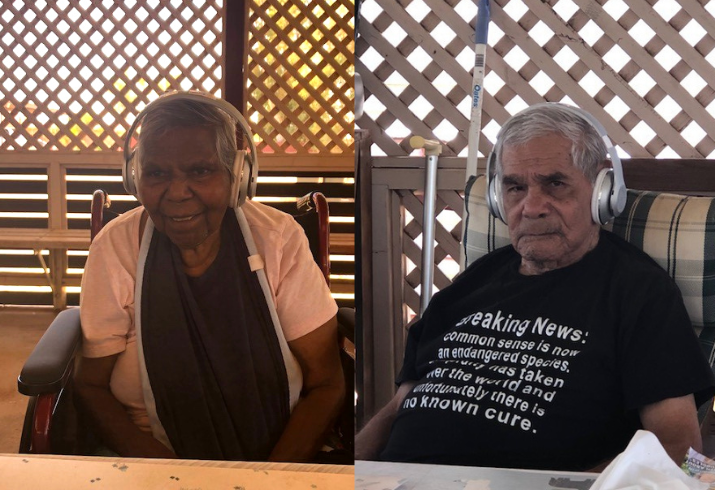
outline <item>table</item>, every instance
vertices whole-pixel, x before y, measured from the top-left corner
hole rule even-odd
[[[599,475],[590,473],[526,470],[455,466],[359,461],[355,461],[355,490],[517,490],[521,489],[536,490],[558,490],[565,489],[588,490]]]
[[[0,488],[26,490],[40,488],[47,490],[83,489],[102,490],[112,489],[153,490],[211,490],[215,489],[238,490],[281,489],[292,490],[354,490],[354,466],[275,463],[261,463],[121,458],[55,456],[16,454],[0,454]]]

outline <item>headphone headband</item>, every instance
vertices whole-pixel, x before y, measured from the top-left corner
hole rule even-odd
[[[124,158],[123,175],[124,186],[126,191],[138,198],[133,163],[135,149],[130,149],[131,139],[138,126],[149,111],[174,102],[178,100],[186,100],[206,104],[218,108],[231,117],[244,133],[248,142],[249,152],[247,156],[244,150],[238,150],[233,165],[234,180],[231,191],[231,205],[235,208],[241,206],[247,198],[254,198],[256,189],[258,170],[257,151],[253,139],[253,135],[246,120],[240,112],[231,104],[210,94],[198,92],[187,92],[175,91],[163,95],[151,102],[138,114],[126,135],[123,151]],[[244,175],[244,163],[248,164],[247,175]]]
[[[510,118],[511,119],[541,107],[556,106],[586,122],[598,133],[605,145],[611,161],[612,168],[602,169],[597,176],[592,197],[591,213],[594,223],[605,224],[618,215],[625,209],[627,194],[623,173],[621,161],[614,146],[609,138],[605,129],[599,121],[589,113],[579,108],[560,103],[544,102],[528,107]],[[487,160],[487,205],[492,215],[506,223],[506,218],[501,197],[501,187],[496,180],[496,169],[497,159],[496,152],[492,149]]]
[[[622,213],[625,208],[627,196],[627,192],[625,184],[621,161],[613,144],[608,136],[606,131],[602,124],[592,115],[586,111],[576,107],[561,104],[561,107],[580,117],[586,121],[596,130],[606,146],[612,164],[613,180],[611,193],[608,197],[608,203],[610,208],[609,217],[605,221],[594,217],[594,221],[604,224]],[[595,186],[594,191],[595,192],[599,186]],[[596,184],[600,184],[598,178]],[[592,207],[592,213],[596,211]],[[604,198],[608,196],[601,196]]]

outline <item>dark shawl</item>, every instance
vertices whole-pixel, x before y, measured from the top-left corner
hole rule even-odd
[[[256,274],[249,269],[247,247],[233,211],[228,209],[222,223],[220,252],[214,262],[202,276],[192,279],[184,273],[179,249],[163,234],[154,229],[144,269],[141,304],[141,338],[146,368],[156,405],[156,412],[176,454],[181,458],[227,460],[266,460],[281,434],[290,415],[288,381],[280,346],[267,303]]]

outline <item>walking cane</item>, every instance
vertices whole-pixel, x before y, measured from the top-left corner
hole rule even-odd
[[[432,295],[434,264],[434,246],[436,195],[438,160],[442,150],[442,146],[438,141],[427,140],[419,136],[413,136],[410,140],[410,145],[415,149],[425,148],[426,166],[423,208],[422,258],[421,267],[421,285],[420,314],[423,314]]]

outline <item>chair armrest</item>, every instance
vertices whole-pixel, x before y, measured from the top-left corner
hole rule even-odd
[[[349,340],[353,343],[355,342],[355,308],[340,307],[338,310],[337,316],[339,335]]]
[[[70,374],[73,365],[74,355],[79,346],[81,339],[81,327],[78,307],[61,311],[45,332],[25,363],[18,380],[18,389],[20,393],[30,396],[58,392],[63,386]]]

